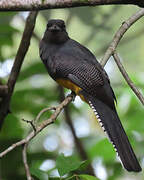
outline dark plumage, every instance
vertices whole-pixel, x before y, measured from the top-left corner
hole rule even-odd
[[[115,107],[114,100],[116,100],[114,93],[110,85],[109,79],[105,71],[101,66],[92,53],[86,48],[79,43],[69,38],[65,28],[65,23],[61,20],[50,20],[47,25],[47,28],[42,39],[40,43],[40,56],[48,71],[48,72],[52,78],[65,87],[69,88],[73,91],[89,104],[93,110],[100,124],[106,133],[108,134],[109,138],[118,154],[121,160],[124,167],[129,171],[133,171],[138,172],[142,170],[133,151],[126,134],[123,128],[116,111]]]

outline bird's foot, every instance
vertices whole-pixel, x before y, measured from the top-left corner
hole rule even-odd
[[[74,101],[76,96],[75,92],[72,91],[72,92],[67,96],[72,97],[72,101]]]

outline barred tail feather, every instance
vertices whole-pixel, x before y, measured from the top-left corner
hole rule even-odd
[[[141,168],[137,159],[130,144],[127,136],[124,130],[117,114],[115,110],[110,109],[107,105],[102,102],[98,100],[93,98],[94,97],[89,97],[88,101],[96,116],[100,124],[103,129],[107,134],[113,146],[121,160],[123,165],[128,171],[132,171],[137,172],[141,171]]]

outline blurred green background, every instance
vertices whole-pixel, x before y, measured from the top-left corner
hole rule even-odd
[[[57,85],[48,75],[39,57],[39,40],[42,38],[48,19],[55,18],[65,20],[70,37],[76,40],[90,49],[96,56],[99,61],[101,59],[112,38],[124,20],[125,20],[138,10],[139,8],[135,6],[99,6],[97,7],[86,7],[67,9],[48,10],[39,12],[37,19],[33,37],[16,85],[10,106],[12,113],[7,116],[0,134],[0,151],[2,151],[15,142],[26,136],[30,132],[31,126],[21,120],[23,119],[30,120],[34,119],[40,110],[60,103],[60,92]],[[95,119],[89,107],[78,98],[69,106],[71,119],[77,136],[81,141],[87,153],[95,172],[96,176],[101,180],[144,180],[144,173],[129,173],[123,169],[114,151],[112,146],[108,141]],[[30,167],[32,173],[44,179],[56,179],[59,175],[56,166],[56,160],[61,152],[66,156],[71,156],[79,159],[79,154],[77,150],[71,130],[64,117],[62,112],[55,123],[49,126],[39,134],[36,138],[32,140],[28,148],[28,160]],[[132,91],[125,82],[116,65],[111,57],[105,68],[110,77],[112,86],[115,92],[117,99],[117,109],[121,120],[136,154],[142,167],[144,167],[144,112],[143,107]],[[0,12],[0,80],[6,84],[20,42],[26,19],[28,12]],[[117,49],[122,62],[131,78],[140,90],[144,93],[144,18],[142,18],[132,26],[124,36]],[[20,146],[0,160],[0,180],[21,180],[26,179],[22,159]],[[51,112],[47,112],[40,120],[44,120],[50,116]],[[65,94],[70,92],[66,89]]]

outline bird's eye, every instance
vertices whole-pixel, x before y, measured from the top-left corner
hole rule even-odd
[[[51,24],[49,22],[47,25],[47,28],[51,27]]]
[[[61,29],[65,29],[65,24],[64,23],[60,21],[60,22],[57,23],[57,24]]]
[[[65,30],[65,24],[62,24],[62,26]]]
[[[59,25],[61,26],[60,27],[63,29],[65,29],[65,24],[63,23]]]

